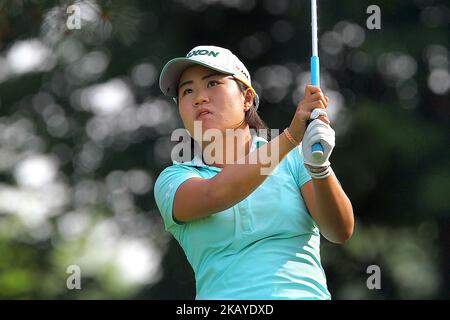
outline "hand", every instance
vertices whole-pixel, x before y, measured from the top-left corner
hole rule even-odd
[[[335,145],[335,132],[328,123],[315,118],[307,127],[302,143],[302,149],[305,167],[312,178],[319,179],[327,178],[332,172],[329,158]],[[317,159],[312,156],[312,144],[319,142],[323,148],[323,155],[321,158]]]
[[[305,94],[303,99],[298,105],[294,116],[289,127],[289,130],[293,137],[298,141],[302,141],[304,135],[309,121],[311,116],[311,112],[316,108],[325,109],[328,105],[329,98],[322,93],[320,87],[309,85],[307,85],[305,89]],[[320,120],[327,124],[330,124],[330,121],[324,116],[319,116]]]

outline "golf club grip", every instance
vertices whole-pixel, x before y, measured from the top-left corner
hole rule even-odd
[[[320,86],[320,70],[319,57],[313,55],[311,58],[311,84],[315,86]],[[322,145],[318,142],[312,145],[311,149],[313,156],[317,158],[321,158],[323,156],[323,152],[324,150]]]

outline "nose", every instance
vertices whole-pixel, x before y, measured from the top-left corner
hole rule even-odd
[[[205,91],[203,90],[198,90],[194,100],[194,105],[197,106],[198,106],[209,101],[209,99]]]

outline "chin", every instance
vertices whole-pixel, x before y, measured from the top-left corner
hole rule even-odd
[[[215,129],[220,129],[212,122],[208,121],[204,121],[203,123],[202,121],[202,129],[204,133],[206,130]]]
[[[202,130],[202,135],[204,135],[205,131],[211,129],[219,129],[215,123],[209,119],[204,119],[202,120],[195,120],[192,129],[193,131],[191,132],[195,132],[197,130]]]

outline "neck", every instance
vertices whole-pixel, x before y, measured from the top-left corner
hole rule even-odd
[[[202,160],[206,165],[222,168],[227,164],[231,164],[236,163],[238,159],[247,156],[250,151],[251,142],[252,138],[250,132],[248,124],[246,127],[238,130],[229,130],[232,132],[227,132],[222,135],[225,138],[222,144],[216,142],[216,140],[203,142],[202,153]]]

